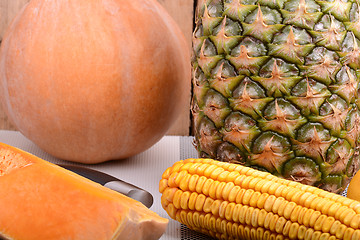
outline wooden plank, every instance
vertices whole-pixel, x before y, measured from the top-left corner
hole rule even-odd
[[[29,0],[0,0],[0,40],[1,40],[8,26],[16,15],[21,9],[25,4],[29,2]],[[3,110],[2,106],[0,104],[0,129],[11,130],[16,130],[16,128],[12,125],[7,116]]]
[[[25,4],[29,2],[29,0],[0,0],[0,32],[1,40],[7,27],[11,22],[16,15],[21,9]]]
[[[177,23],[184,34],[187,40],[189,48],[189,51],[191,51],[191,46],[193,26],[194,2],[194,0],[158,0],[165,8]],[[170,130],[169,129],[168,135],[190,135],[190,123],[191,125],[190,116],[190,109],[191,87],[191,79],[183,79],[188,82],[187,96],[188,100],[186,105],[182,106],[181,113],[178,119],[174,124]]]
[[[194,4],[194,0],[158,0],[175,20],[184,34],[187,40],[189,47],[188,51],[191,51],[191,43],[193,23]],[[0,40],[3,37],[5,30],[10,23],[16,15],[21,9],[29,0],[0,0]],[[187,98],[188,100],[186,105],[182,106],[181,113],[178,119],[174,124],[170,130],[168,131],[167,135],[189,135],[190,123],[190,107],[191,85],[191,79],[183,79],[188,82],[188,91]],[[0,129],[7,129],[14,130],[16,129],[9,121],[1,106],[0,107]]]

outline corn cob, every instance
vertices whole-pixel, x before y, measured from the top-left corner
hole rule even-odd
[[[258,240],[272,239],[277,240],[285,239],[310,240],[333,240],[337,239],[360,240],[360,202],[310,186],[277,177],[269,173],[256,170],[245,166],[208,159],[187,159],[176,163],[165,171],[159,184],[159,190],[162,194],[161,201],[162,206],[170,217],[184,224],[194,230],[218,239],[235,239]]]

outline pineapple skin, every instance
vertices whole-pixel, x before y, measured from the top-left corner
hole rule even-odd
[[[192,83],[193,88],[192,109],[194,142],[200,156],[244,165],[269,172],[278,176],[321,188],[331,192],[341,193],[359,168],[359,146],[360,124],[359,100],[360,54],[360,7],[356,1],[336,0],[330,1],[306,0],[199,0],[196,8],[192,63],[193,72]]]

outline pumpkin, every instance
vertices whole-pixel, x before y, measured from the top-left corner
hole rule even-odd
[[[152,240],[159,239],[165,232],[169,219],[163,218],[137,201],[53,164],[39,158],[29,153],[0,142],[0,238],[16,240],[20,239],[35,240],[43,239],[50,240],[55,239],[82,240]]]
[[[191,77],[190,52],[185,39],[178,26],[161,5],[155,0],[69,0],[60,1],[31,0],[17,16],[8,28],[2,42],[0,56],[0,97],[5,112],[10,120],[19,131],[45,151],[56,157],[70,161],[86,163],[97,163],[115,159],[124,159],[144,151],[153,145],[163,137],[179,115],[179,105],[187,104],[188,94],[187,90]]]

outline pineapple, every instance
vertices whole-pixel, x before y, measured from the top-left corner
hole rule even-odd
[[[360,70],[360,7],[357,1],[344,0],[199,0],[196,12],[196,24],[193,35],[193,90],[192,109],[195,143],[200,156],[254,167],[284,178],[319,187],[331,192],[341,193],[359,167],[360,104],[358,99]]]

